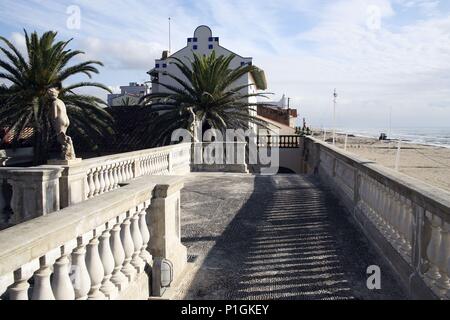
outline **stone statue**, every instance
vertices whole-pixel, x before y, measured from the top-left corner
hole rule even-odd
[[[198,137],[197,118],[197,117],[192,107],[191,107],[187,110],[189,110],[190,114],[189,122],[191,123],[190,128],[190,132],[193,137],[195,143],[197,143],[199,142]]]
[[[58,98],[62,87],[60,84],[55,87],[50,88],[47,92],[49,97],[51,101],[50,112],[50,116],[52,123],[53,129],[55,130],[57,141],[61,146],[61,155],[60,160],[65,160],[67,161],[76,160],[76,157],[71,137],[67,135],[67,130],[70,125],[70,122],[67,114],[67,110],[64,102]]]

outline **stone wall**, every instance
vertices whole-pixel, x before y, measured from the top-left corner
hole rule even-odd
[[[413,298],[438,299],[450,299],[450,193],[428,185],[423,182],[396,172],[365,159],[360,158],[316,139],[308,137],[304,139],[303,166],[304,173],[317,175],[323,183],[331,187],[358,224],[377,249],[383,254],[398,274],[403,284]]]

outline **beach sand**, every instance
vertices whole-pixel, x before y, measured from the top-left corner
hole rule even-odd
[[[450,149],[447,148],[415,144],[411,144],[404,142],[401,147],[400,160],[400,172],[450,192]],[[378,163],[388,168],[395,169],[398,142],[394,141],[380,141],[376,139],[360,137],[349,136],[347,147],[347,151],[361,157]],[[341,135],[337,135],[336,147],[344,148],[345,136]],[[323,133],[314,133],[315,138],[323,140]],[[331,133],[328,133],[327,142],[332,143]]]

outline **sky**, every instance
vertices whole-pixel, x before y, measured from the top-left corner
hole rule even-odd
[[[265,70],[273,100],[279,100],[283,94],[291,98],[291,105],[299,110],[300,118],[305,117],[310,125],[317,127],[331,127],[333,123],[333,89],[337,88],[337,126],[343,128],[388,128],[390,116],[394,127],[450,127],[450,0],[275,0],[271,1],[249,0],[70,0],[0,0],[0,35],[12,40],[19,48],[24,46],[23,30],[43,32],[49,30],[57,30],[60,39],[74,39],[70,48],[86,51],[84,59],[101,60],[105,65],[94,79],[107,85],[117,92],[119,85],[150,80],[146,72],[154,66],[154,60],[160,57],[162,51],[168,49],[168,18],[171,17],[172,52],[182,49],[198,25],[209,25],[215,36],[220,37],[221,45],[243,56],[252,56],[254,64]],[[86,88],[86,92],[106,99],[106,93]]]

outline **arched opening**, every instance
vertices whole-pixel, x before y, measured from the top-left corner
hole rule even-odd
[[[288,168],[284,167],[280,167],[278,171],[278,174],[297,174],[296,172]]]

